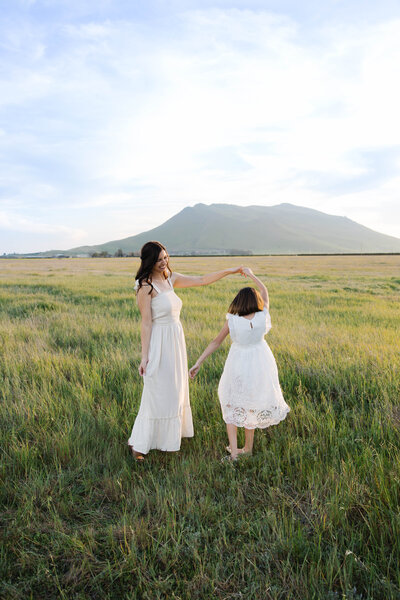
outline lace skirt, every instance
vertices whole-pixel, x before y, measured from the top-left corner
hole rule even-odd
[[[284,419],[290,410],[283,397],[279,382],[276,362],[268,344],[264,340],[259,343],[251,345],[232,344],[228,355],[218,388],[218,393],[224,421],[228,424],[232,424],[249,429],[260,428],[265,428],[278,423]]]

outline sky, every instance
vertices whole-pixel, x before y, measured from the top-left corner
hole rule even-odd
[[[201,202],[267,206],[288,202],[352,219],[379,232],[400,238],[400,2],[392,0],[170,0],[0,0],[0,254],[65,249],[123,238],[154,228],[187,206]]]

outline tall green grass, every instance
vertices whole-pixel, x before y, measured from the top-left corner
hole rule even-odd
[[[1,478],[2,531],[0,596],[9,599],[171,599],[360,600],[400,599],[399,431],[400,421],[399,391],[400,257],[245,257],[245,261],[266,281],[270,292],[273,328],[267,338],[278,364],[284,396],[292,410],[284,422],[268,430],[256,431],[255,454],[233,465],[220,463],[227,440],[216,391],[229,343],[205,363],[196,380],[190,384],[196,437],[183,441],[180,453],[150,452],[144,464],[134,463],[125,445],[139,406],[142,384],[137,370],[140,353],[139,316],[132,289],[137,261],[129,259],[0,261],[0,288]],[[184,304],[182,313],[190,364],[222,327],[229,302],[239,288],[247,283],[236,275],[208,287],[178,290]],[[175,269],[189,274],[216,270],[240,259],[174,259]]]

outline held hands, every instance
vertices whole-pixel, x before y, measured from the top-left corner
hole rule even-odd
[[[245,267],[242,265],[241,265],[237,267],[232,267],[226,270],[233,274],[235,273],[239,273],[243,275],[244,274],[243,271],[246,267]]]
[[[247,277],[255,276],[254,275],[253,271],[249,267],[242,265],[241,265],[237,267],[232,267],[232,268],[228,270],[232,273],[239,273],[244,276]]]
[[[254,275],[253,271],[248,267],[243,267],[241,272],[242,274],[243,275],[247,277],[250,276],[250,277]]]
[[[147,359],[143,359],[143,357],[139,366],[139,375],[142,376],[146,375],[146,370],[148,362],[148,357]]]
[[[191,367],[189,371],[189,375],[190,379],[194,379],[194,378],[197,374],[199,371],[200,367],[201,366],[196,363],[193,367]]]

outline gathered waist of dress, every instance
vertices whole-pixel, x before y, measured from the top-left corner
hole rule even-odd
[[[247,349],[256,347],[260,345],[266,344],[266,343],[265,339],[263,339],[255,342],[247,343],[241,343],[234,341],[232,342],[231,347],[236,348],[243,348]]]
[[[152,326],[157,326],[159,325],[164,326],[176,324],[180,324],[180,321],[179,316],[175,317],[173,317],[169,315],[170,316],[161,317],[157,317],[152,320]]]

